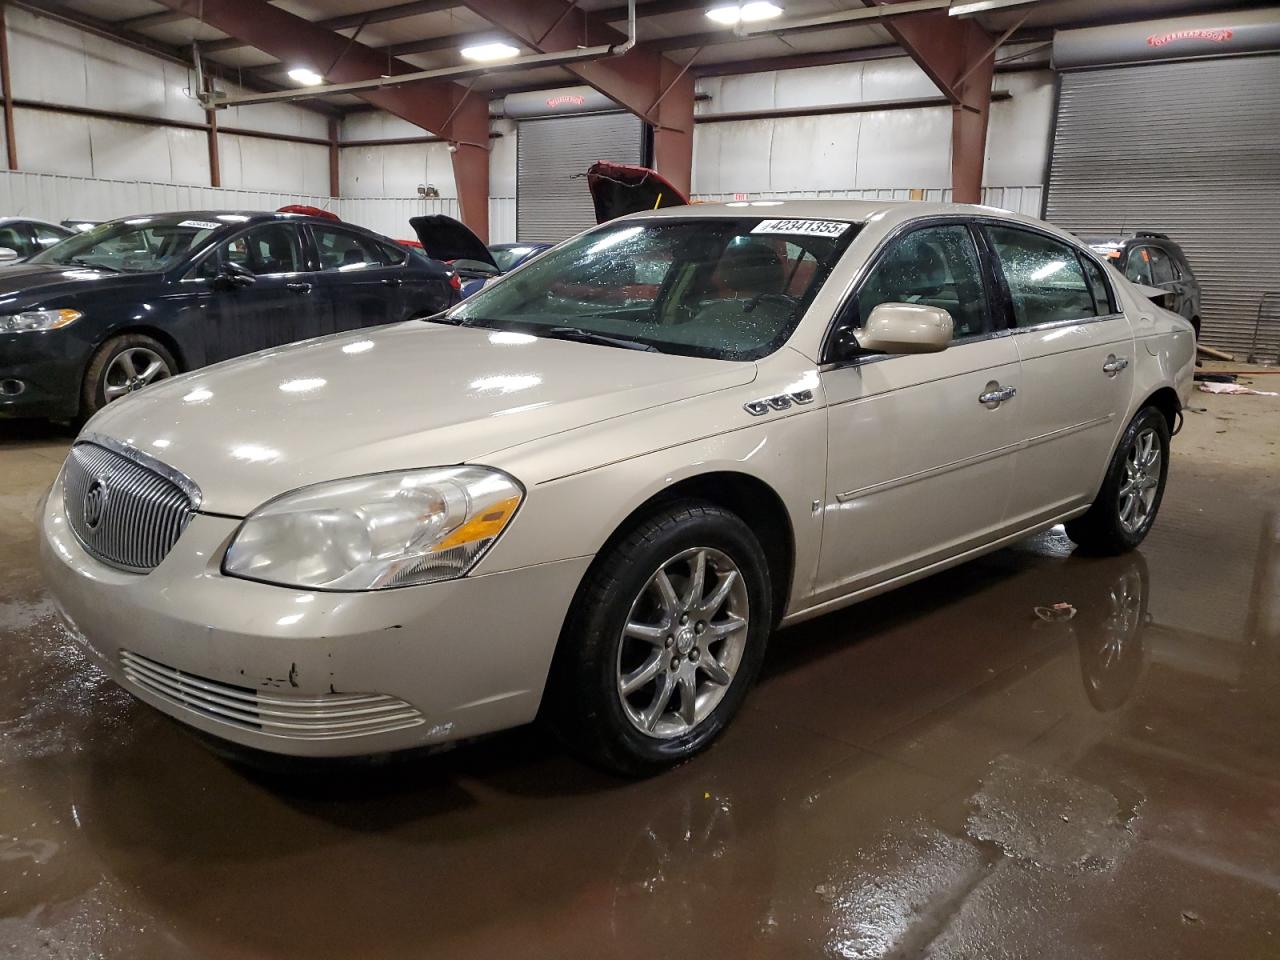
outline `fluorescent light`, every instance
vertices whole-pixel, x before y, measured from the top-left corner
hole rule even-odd
[[[731,27],[741,22],[747,23],[768,20],[780,16],[783,12],[781,7],[767,0],[750,0],[744,3],[725,4],[709,8],[705,15],[714,22]]]
[[[767,0],[751,0],[741,5],[741,21],[746,22],[755,22],[772,19],[779,17],[783,12],[781,7]]]
[[[309,68],[305,67],[296,67],[288,71],[288,76],[296,82],[303,85],[308,86],[321,85],[325,79],[322,76]]]
[[[519,53],[519,49],[509,44],[502,42],[489,42],[466,47],[460,50],[461,56],[466,59],[483,62],[494,61],[512,58]]]
[[[970,15],[986,11],[1036,2],[1036,0],[970,0],[970,2],[954,2],[947,11],[950,16],[959,16]]]
[[[711,8],[706,11],[707,18],[717,23],[728,26],[733,25],[739,22],[741,15],[738,5],[724,5]]]

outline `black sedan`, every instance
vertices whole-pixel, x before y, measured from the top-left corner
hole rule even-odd
[[[0,273],[0,416],[87,417],[110,401],[173,374],[292,341],[439,312],[459,300],[459,279],[443,266],[382,236],[347,224],[282,213],[190,212],[132,217],[102,224]]]

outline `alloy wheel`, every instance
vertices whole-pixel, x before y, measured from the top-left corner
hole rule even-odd
[[[107,368],[104,377],[104,395],[107,403],[159,380],[165,379],[173,375],[167,363],[158,353],[146,347],[129,347],[113,358]]]
[[[1136,436],[1127,454],[1124,466],[1124,480],[1119,489],[1118,504],[1119,521],[1123,529],[1130,535],[1140,531],[1150,520],[1161,479],[1161,443],[1155,428],[1147,427]]]
[[[711,547],[694,547],[671,557],[654,572],[633,602],[619,643],[615,684],[623,710],[634,727],[647,736],[670,740],[689,733],[712,713],[724,697],[741,665],[748,635],[749,607],[747,587],[740,569],[728,555]]]

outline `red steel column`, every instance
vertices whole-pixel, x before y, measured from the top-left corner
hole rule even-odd
[[[641,44],[621,56],[564,65],[566,69],[655,128],[655,165],[678,189],[689,190],[692,161],[693,115],[693,79],[687,75],[678,79],[681,66]],[[501,30],[539,52],[571,50],[580,45],[620,44],[627,38],[603,20],[565,0],[466,0],[466,6]]]
[[[948,16],[945,10],[911,15],[884,21],[883,25],[933,81],[952,103],[951,176],[954,202],[980,203],[995,51],[993,40],[974,20]]]

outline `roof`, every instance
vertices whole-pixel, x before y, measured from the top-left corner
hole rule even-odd
[[[697,203],[682,207],[672,207],[635,214],[631,217],[691,216],[722,217],[756,216],[774,218],[828,219],[866,222],[874,218],[906,219],[927,216],[995,216],[1041,226],[1049,226],[1042,221],[1006,210],[983,205],[942,203],[900,200],[809,199],[743,201],[709,204]]]

